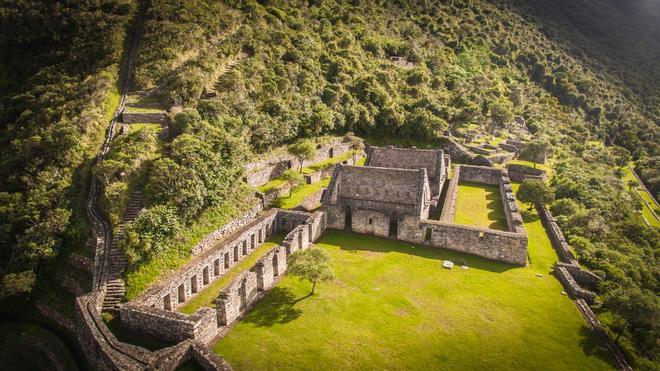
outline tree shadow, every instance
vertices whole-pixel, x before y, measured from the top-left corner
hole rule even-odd
[[[283,324],[288,323],[298,318],[302,314],[302,310],[294,307],[298,302],[311,296],[311,293],[305,296],[298,298],[292,293],[290,289],[276,286],[270,290],[267,294],[245,317],[242,321],[253,324],[259,327],[270,327],[276,324]]]
[[[351,232],[333,230],[328,232],[324,238],[323,242],[338,246],[343,250],[352,252],[365,251],[379,253],[388,253],[392,252],[412,255],[436,261],[450,260],[459,265],[467,265],[472,269],[476,269],[488,271],[496,273],[500,273],[519,267],[508,264],[490,260],[473,255],[438,247],[434,247],[369,235],[364,235]],[[350,243],[346,242],[350,239]]]
[[[590,327],[583,325],[579,331],[579,337],[580,335],[579,343],[583,350],[586,355],[590,356],[594,356],[600,359],[605,361],[614,367],[616,366],[612,358],[607,349],[602,342]]]
[[[533,209],[530,210],[526,209],[521,209],[520,212],[521,215],[524,223],[530,223],[538,221],[540,217],[537,212]]]

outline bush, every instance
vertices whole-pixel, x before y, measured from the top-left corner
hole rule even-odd
[[[134,221],[127,226],[125,235],[124,248],[129,259],[132,264],[153,258],[165,250],[169,247],[168,240],[179,232],[180,226],[176,210],[170,207],[162,205],[157,205],[150,208],[143,210]]]

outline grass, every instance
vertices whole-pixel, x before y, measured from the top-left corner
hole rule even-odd
[[[218,228],[226,224],[233,219],[245,213],[253,203],[249,196],[250,191],[246,185],[244,189],[240,190],[223,205],[209,208],[201,214],[195,223],[183,229],[182,233],[171,241],[174,245],[156,258],[136,266],[131,266],[125,275],[126,289],[126,299],[131,301],[160,279],[184,265],[190,258],[191,249],[207,235]]]
[[[156,132],[160,131],[162,129],[161,124],[157,123],[131,123],[133,124],[129,124],[130,132],[130,133],[134,133],[144,129],[148,128]]]
[[[500,198],[499,187],[475,183],[463,182],[458,185],[455,217],[454,221],[456,224],[471,225],[501,230],[507,230],[507,224]]]
[[[299,205],[308,197],[328,186],[331,177],[326,177],[318,182],[310,184],[305,184],[295,187],[292,191],[290,196],[284,196],[276,199],[272,202],[272,206],[285,209],[293,209]]]
[[[652,208],[656,215],[660,213],[660,208],[657,207],[655,201],[651,195],[640,185],[634,189],[638,192],[634,193],[643,200],[647,202],[646,203],[639,201],[642,205],[642,214],[652,227],[660,227],[660,220],[656,218],[651,210]],[[628,181],[633,180],[639,183],[633,174],[629,167],[623,167],[624,175],[622,180],[626,189]]]
[[[183,306],[177,308],[177,311],[187,314],[192,314],[202,307],[213,307],[213,302],[219,295],[222,290],[237,276],[243,272],[251,268],[256,262],[273,248],[280,245],[286,235],[283,234],[274,234],[265,242],[243,260],[233,266],[221,277],[202,290],[197,294]]]
[[[287,275],[226,337],[214,346],[214,351],[223,357],[237,370],[272,369],[495,369],[604,370],[612,367],[572,301],[561,293],[563,287],[548,271],[557,258],[538,218],[530,217],[524,222],[530,236],[530,266],[515,267],[447,250],[423,247],[397,241],[330,230],[318,245],[331,255],[336,279],[317,286],[317,294],[309,296],[310,284]],[[469,269],[446,270],[440,267],[444,259],[468,263]]]

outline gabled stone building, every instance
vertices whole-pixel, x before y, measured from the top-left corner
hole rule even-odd
[[[431,190],[432,197],[437,198],[440,194],[448,173],[449,163],[449,156],[445,156],[443,150],[439,149],[427,150],[422,150],[414,148],[396,148],[392,146],[382,147],[377,147],[369,146],[365,151],[368,157],[365,165],[372,167],[380,167],[406,169],[426,169],[427,175]]]
[[[349,228],[357,232],[396,237],[398,222],[408,215],[423,219],[428,217],[431,204],[431,190],[426,169],[400,169],[380,167],[365,167],[345,165],[337,165],[327,189],[322,200],[327,214],[327,227],[339,229]]]

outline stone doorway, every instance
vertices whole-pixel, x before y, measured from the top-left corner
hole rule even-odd
[[[272,260],[273,273],[273,277],[277,277],[279,275],[278,262],[278,255],[276,254],[274,254]]]
[[[352,214],[350,206],[347,206],[345,210],[345,230],[350,231],[352,231]]]
[[[239,288],[238,291],[240,302],[239,306],[241,310],[245,307],[247,301],[246,294],[246,279],[243,279]]]
[[[398,233],[398,220],[394,218],[392,218],[391,220],[390,218],[389,229],[389,237],[394,238],[396,238]]]

